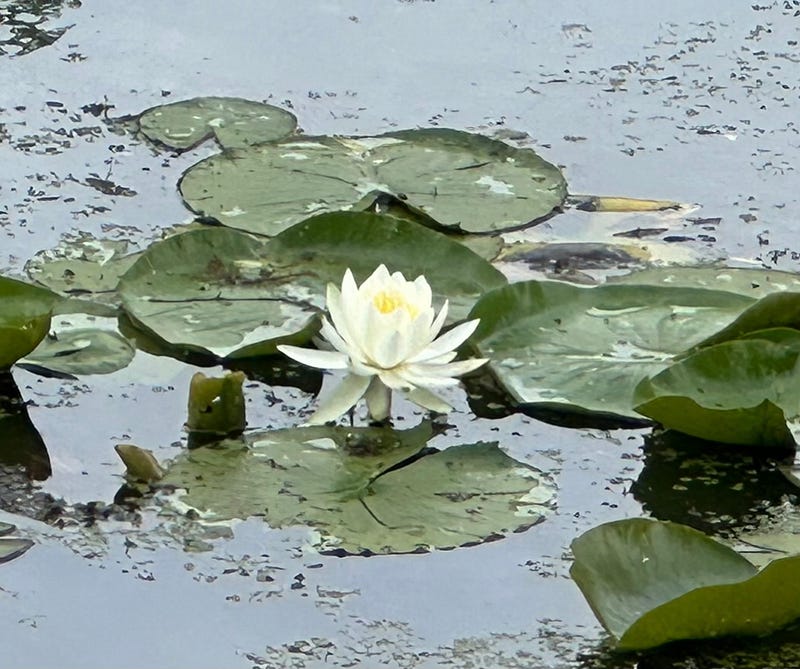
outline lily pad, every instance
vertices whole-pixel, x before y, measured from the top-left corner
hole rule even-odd
[[[489,368],[508,392],[516,405],[525,411],[554,410],[595,413],[629,420],[642,419],[633,409],[633,391],[640,380],[666,367],[673,356],[717,331],[754,302],[751,298],[721,291],[632,285],[604,285],[588,288],[556,282],[529,281],[512,284],[489,293],[478,301],[468,317],[482,319],[473,339],[482,356],[490,358]]]
[[[277,343],[289,342],[306,341],[314,330],[316,310],[311,304],[301,302],[306,295],[294,293],[292,301],[286,289],[287,279],[272,276],[269,267],[264,265],[264,243],[238,231],[222,229],[200,229],[171,237],[152,245],[121,279],[118,287],[126,313],[134,323],[154,334],[167,345],[220,357],[226,356],[250,344],[266,341],[271,351]]]
[[[57,248],[39,252],[26,264],[25,269],[31,279],[63,295],[74,296],[90,296],[95,299],[113,298],[118,279],[135,261],[139,254],[129,252],[129,243],[121,240],[97,239],[84,232],[80,239],[62,243]]]
[[[567,186],[559,170],[529,149],[518,149],[483,136],[447,129],[425,129],[396,132],[376,137],[298,137],[242,151],[230,151],[206,159],[188,169],[180,183],[180,191],[189,209],[217,219],[224,225],[272,237],[312,213],[372,207],[379,192],[404,200],[411,208],[448,229],[465,232],[493,232],[522,226],[547,215],[563,203]]]
[[[53,293],[44,289],[5,277],[0,277],[0,301],[2,305],[0,312],[0,370],[7,369],[19,359],[33,350],[48,332],[52,310],[59,297]]]
[[[766,330],[785,330],[775,334],[782,337],[786,337],[785,329],[794,330],[800,334],[800,292],[782,292],[770,294],[762,298],[746,310],[733,322],[723,329],[698,344],[697,348],[705,347],[724,342],[745,337],[760,337],[762,332]]]
[[[239,149],[285,138],[295,131],[297,124],[296,116],[285,110],[268,104],[237,98],[219,97],[200,97],[155,107],[142,113],[139,119],[139,129],[149,139],[174,149],[187,150],[213,137],[224,149]]]
[[[711,266],[705,267],[680,267],[671,266],[646,269],[628,274],[608,278],[608,283],[632,283],[642,285],[662,285],[674,287],[696,287],[735,292],[749,297],[760,298],[775,292],[800,291],[800,275],[795,273],[758,269],[751,269]]]
[[[776,560],[760,571],[735,551],[686,526],[643,519],[628,519],[605,524],[588,531],[571,544],[575,559],[571,574],[602,624],[617,639],[620,650],[636,650],[654,647],[676,640],[709,638],[730,635],[762,635],[777,630],[800,616],[800,556]]]
[[[100,318],[83,314],[71,314],[54,317],[51,324],[51,333],[46,336],[35,349],[19,362],[19,365],[33,371],[44,370],[67,376],[93,374],[108,374],[124,368],[132,361],[135,354],[135,347],[116,331],[116,319]]]
[[[34,545],[33,541],[26,539],[5,537],[0,539],[0,563],[8,562],[22,555]]]
[[[650,378],[642,381],[635,390],[634,401],[637,411],[672,429],[705,439],[732,444],[781,448],[794,447],[794,441],[785,420],[795,416],[800,408],[800,376],[796,373],[800,354],[800,331],[792,346],[759,339],[735,340],[702,349]]]
[[[247,447],[240,442],[222,442],[216,447],[203,447],[190,451],[172,464],[162,482],[187,490],[181,500],[211,519],[243,518],[260,515],[273,527],[306,525],[318,531],[317,547],[323,551],[370,554],[414,552],[458,547],[497,538],[509,532],[521,531],[543,519],[555,492],[540,472],[505,455],[496,444],[480,443],[454,447],[441,452],[424,448],[431,435],[430,425],[425,423],[409,431],[381,428],[305,427],[249,435]]]
[[[241,232],[223,228],[206,228],[175,236],[153,245],[120,280],[119,288],[125,310],[132,320],[172,346],[222,357],[246,357],[274,353],[279,343],[304,343],[318,328],[317,315],[323,307],[327,282],[340,283],[346,268],[350,267],[360,282],[382,262],[412,278],[424,273],[440,302],[449,297],[454,318],[463,316],[483,291],[505,284],[505,278],[486,261],[445,236],[409,222],[373,214],[346,212],[312,217],[266,243]]]

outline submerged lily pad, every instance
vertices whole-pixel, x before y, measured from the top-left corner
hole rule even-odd
[[[59,297],[53,293],[44,289],[5,277],[0,277],[0,301],[2,305],[0,312],[0,370],[7,369],[19,359],[33,350],[48,332],[52,310]]]
[[[129,253],[129,243],[120,240],[97,239],[84,232],[80,239],[62,243],[57,248],[39,252],[26,263],[25,269],[31,279],[63,295],[76,296],[91,295],[93,299],[113,299],[114,291],[120,276],[133,264],[139,254]]]
[[[132,361],[135,354],[135,347],[116,331],[116,319],[100,318],[83,314],[71,314],[53,317],[51,331],[33,351],[20,361],[20,366],[36,371],[43,370],[65,375],[108,374],[124,368]]]
[[[148,139],[178,150],[188,150],[213,136],[224,149],[238,149],[283,139],[293,133],[297,125],[296,117],[286,110],[267,104],[238,98],[218,97],[200,97],[155,107],[142,113],[139,119],[140,130]]]
[[[349,553],[397,553],[449,548],[482,542],[510,532],[521,531],[541,520],[552,500],[555,491],[538,470],[507,457],[495,444],[480,443],[454,447],[441,452],[424,448],[432,433],[429,423],[402,432],[383,428],[305,427],[248,435],[248,445],[231,441],[222,442],[216,447],[202,447],[186,453],[169,468],[163,483],[187,489],[181,500],[212,519],[244,518],[261,514],[272,527],[306,525],[319,531],[318,549]]]
[[[512,284],[489,293],[476,303],[469,317],[482,319],[473,340],[482,355],[490,358],[489,367],[519,407],[525,410],[553,409],[580,412],[592,412],[629,419],[642,419],[633,409],[633,391],[639,381],[667,366],[672,356],[720,329],[753,303],[752,299],[731,293],[701,289],[630,285],[602,285],[591,289],[555,282],[528,281]]]
[[[800,352],[800,331],[792,346],[759,339],[732,341],[702,349],[639,384],[634,395],[636,410],[669,428],[704,439],[733,444],[772,447],[793,447],[794,441],[785,420],[795,416],[800,408],[800,376],[796,373]]]
[[[522,226],[551,213],[566,197],[566,184],[559,170],[529,149],[517,149],[499,141],[464,132],[441,129],[425,129],[390,133],[376,137],[337,138],[327,137],[296,137],[243,151],[231,151],[211,157],[189,168],[179,184],[186,205],[196,212],[216,218],[225,225],[271,237],[312,213],[371,207],[379,193],[388,193],[445,228],[467,232],[490,232]]]
[[[730,635],[762,635],[777,630],[800,616],[800,556],[775,560],[761,571],[733,550],[686,526],[643,519],[629,519],[605,524],[588,531],[571,543],[575,561],[570,572],[602,624],[618,641],[619,649],[634,650],[655,647],[675,640],[709,638]]]
[[[223,357],[243,357],[275,353],[277,344],[306,342],[317,328],[317,315],[323,307],[327,282],[339,283],[349,266],[360,282],[383,262],[393,271],[402,271],[410,278],[425,274],[438,300],[450,299],[453,316],[462,317],[482,292],[506,283],[504,277],[484,260],[448,237],[409,222],[373,214],[343,212],[312,217],[266,243],[239,231],[222,228],[209,228],[188,232],[154,244],[121,279],[119,289],[127,315],[169,345]]]

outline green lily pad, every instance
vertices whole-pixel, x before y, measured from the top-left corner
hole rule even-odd
[[[100,318],[83,314],[70,314],[54,317],[52,321],[51,333],[46,336],[35,349],[19,362],[20,366],[36,371],[41,369],[65,375],[108,374],[124,368],[133,360],[135,349],[133,345],[116,331],[116,319]]]
[[[794,417],[800,408],[800,376],[796,373],[800,351],[800,331],[791,346],[759,339],[736,340],[705,348],[678,362],[651,378],[642,380],[635,390],[634,401],[637,411],[672,429],[704,439],[732,444],[785,448],[795,446],[785,418]]]
[[[289,301],[285,278],[273,277],[263,262],[265,250],[264,243],[238,231],[222,229],[200,229],[171,237],[152,245],[122,277],[118,287],[125,312],[134,323],[155,335],[167,346],[223,357],[251,344],[267,341],[268,352],[274,352],[276,344],[285,342],[306,341],[314,329],[316,308],[301,301],[306,295],[295,293],[293,301]]]
[[[74,296],[84,296],[89,295],[96,299],[113,295],[119,278],[135,261],[139,254],[129,252],[129,246],[126,241],[118,240],[97,239],[85,233],[79,239],[63,243],[54,249],[39,252],[26,264],[25,269],[31,279],[63,295]]]
[[[566,184],[559,170],[529,149],[517,149],[499,141],[464,132],[441,129],[399,131],[376,137],[337,138],[327,137],[293,137],[272,145],[265,145],[243,151],[230,151],[204,160],[188,169],[180,183],[180,191],[187,206],[198,213],[215,218],[225,225],[268,236],[275,235],[313,213],[373,207],[376,197],[382,192],[406,202],[418,218],[422,213],[430,223],[463,232],[492,232],[522,226],[551,213],[566,197]]]
[[[0,370],[7,369],[19,359],[33,350],[48,332],[52,310],[59,297],[47,290],[5,277],[0,277],[0,301],[2,305],[0,312]]]
[[[763,338],[763,330],[785,330],[774,334],[784,338],[787,334],[786,329],[796,330],[800,334],[800,292],[781,292],[767,295],[744,311],[739,317],[725,328],[697,344],[696,348],[712,346],[720,343],[745,337]]]
[[[482,319],[473,339],[482,356],[490,358],[489,368],[522,410],[554,410],[595,413],[627,419],[642,419],[633,409],[633,391],[639,381],[667,366],[673,356],[727,324],[752,303],[752,299],[731,293],[701,289],[630,285],[604,285],[588,288],[557,282],[528,281],[512,284],[489,293],[478,301],[468,317]]]
[[[155,107],[142,113],[139,119],[139,129],[149,139],[174,149],[187,150],[212,137],[225,149],[239,149],[282,139],[292,134],[297,126],[297,118],[288,111],[271,105],[238,98],[216,97],[200,97]]]
[[[749,269],[711,266],[705,267],[695,267],[672,266],[645,269],[628,274],[608,278],[608,283],[632,283],[640,285],[663,285],[673,287],[698,287],[737,293],[758,299],[774,292],[800,291],[800,275],[794,273],[759,269]]]
[[[425,274],[440,304],[449,297],[454,318],[463,316],[482,292],[505,283],[504,277],[484,260],[448,237],[409,222],[373,214],[346,212],[312,217],[266,243],[234,229],[207,228],[178,235],[152,245],[122,278],[119,285],[125,311],[133,321],[172,346],[222,357],[247,357],[274,353],[279,343],[305,343],[317,329],[317,315],[323,307],[327,282],[340,283],[346,268],[350,267],[360,282],[384,262],[392,271],[401,270],[410,278]]]
[[[244,518],[261,515],[273,528],[306,525],[320,533],[315,544],[322,551],[372,554],[414,552],[457,547],[494,539],[509,532],[521,531],[541,520],[552,500],[555,490],[538,471],[505,455],[496,444],[480,443],[450,448],[442,452],[424,448],[432,433],[429,423],[402,432],[383,428],[305,427],[248,435],[248,445],[230,441],[189,451],[170,466],[162,483],[186,489],[181,501],[195,508],[208,519]]]
[[[570,572],[601,623],[617,639],[620,650],[636,650],[654,647],[676,640],[710,638],[729,635],[764,635],[779,629],[800,616],[800,556],[776,560],[760,571],[735,551],[686,526],[643,519],[628,519],[605,524],[588,531],[571,543],[575,561]]]
[[[22,555],[34,545],[33,541],[25,539],[5,537],[0,539],[0,563],[8,562]]]

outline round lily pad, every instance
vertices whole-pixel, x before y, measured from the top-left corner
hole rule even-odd
[[[344,212],[312,217],[266,243],[240,231],[223,228],[206,228],[178,235],[152,245],[121,279],[119,289],[125,311],[133,321],[173,347],[225,357],[246,357],[274,353],[279,343],[301,343],[308,340],[318,326],[316,316],[324,306],[327,282],[340,283],[348,266],[360,282],[384,262],[393,271],[403,271],[409,279],[424,274],[433,288],[438,304],[449,298],[453,317],[462,317],[482,292],[506,283],[504,277],[483,259],[450,238],[407,221],[366,213]]]
[[[187,150],[212,137],[225,149],[237,149],[279,140],[293,134],[297,124],[295,116],[286,110],[267,104],[238,98],[220,97],[200,97],[155,107],[142,113],[139,119],[139,129],[149,139],[174,149]]]
[[[179,185],[185,203],[195,212],[218,219],[222,224],[271,237],[312,213],[371,207],[382,192],[389,194],[445,228],[467,232],[492,232],[522,226],[545,216],[561,205],[566,195],[566,184],[559,170],[529,149],[519,149],[483,136],[447,129],[427,129],[396,132],[376,137],[293,137],[274,144],[212,156],[187,170]]]
[[[135,347],[116,331],[116,319],[100,318],[83,314],[71,314],[53,317],[51,331],[34,350],[18,364],[34,371],[44,370],[65,375],[108,374],[124,368],[132,361],[135,354]]]
[[[732,293],[711,290],[634,285],[602,285],[590,289],[558,282],[529,281],[512,284],[489,293],[478,301],[468,317],[482,319],[473,339],[482,356],[490,358],[489,368],[520,408],[533,411],[545,409],[584,413],[588,412],[628,419],[642,419],[633,409],[633,391],[639,381],[669,365],[672,357],[720,329],[753,303],[753,299]]]
[[[318,531],[317,547],[323,551],[369,554],[416,552],[470,545],[528,528],[541,520],[551,504],[556,490],[539,471],[507,456],[495,444],[479,443],[438,450],[424,448],[431,435],[430,425],[424,424],[404,432],[383,428],[305,427],[252,434],[244,442],[222,441],[216,446],[193,449],[172,464],[161,482],[187,490],[181,501],[195,508],[211,520],[262,516],[273,528],[306,525]]]

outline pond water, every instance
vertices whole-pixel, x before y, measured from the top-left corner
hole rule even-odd
[[[25,263],[37,252],[86,233],[141,247],[190,216],[176,192],[182,171],[218,149],[210,143],[176,157],[104,122],[170,101],[205,95],[228,95],[269,102],[293,110],[306,134],[377,134],[395,129],[438,126],[491,133],[507,130],[528,132],[527,144],[564,170],[571,192],[677,200],[694,205],[656,219],[665,230],[650,243],[653,257],[681,261],[725,259],[733,265],[798,270],[793,213],[797,208],[798,3],[671,2],[570,3],[407,0],[283,3],[252,0],[145,2],[0,2],[0,126],[0,271],[23,277]],[[272,531],[256,518],[225,528],[205,528],[152,507],[130,516],[104,512],[124,480],[113,444],[131,441],[168,460],[185,447],[186,398],[193,365],[139,353],[131,366],[114,374],[63,382],[16,369],[13,373],[51,461],[52,475],[36,487],[54,498],[64,518],[48,525],[4,511],[0,515],[38,543],[25,556],[0,567],[0,623],[5,631],[4,664],[16,667],[296,667],[353,666],[444,667],[693,666],[696,647],[631,659],[605,652],[604,634],[569,575],[569,541],[600,522],[652,513],[713,532],[782,500],[770,482],[743,499],[709,502],[708,486],[677,485],[687,472],[665,456],[642,451],[649,430],[568,429],[517,415],[495,420],[473,418],[463,394],[455,394],[450,438],[497,440],[509,454],[552,475],[559,488],[557,508],[545,521],[523,533],[480,546],[420,555],[336,558],[311,551],[304,530]],[[533,241],[606,242],[612,231],[654,227],[652,214],[587,214],[570,210],[524,233]],[[250,428],[287,427],[298,423],[313,398],[299,390],[246,383]],[[797,641],[791,634],[763,643],[713,647],[718,667],[728,657],[766,659],[771,647],[789,653]],[[771,482],[773,464],[732,455],[725,466],[754,472]],[[43,510],[22,484],[18,496],[3,494],[6,510]],[[42,47],[35,49],[11,28],[38,20]],[[690,474],[724,468],[713,457]],[[409,405],[401,406],[408,424],[421,419]]]

